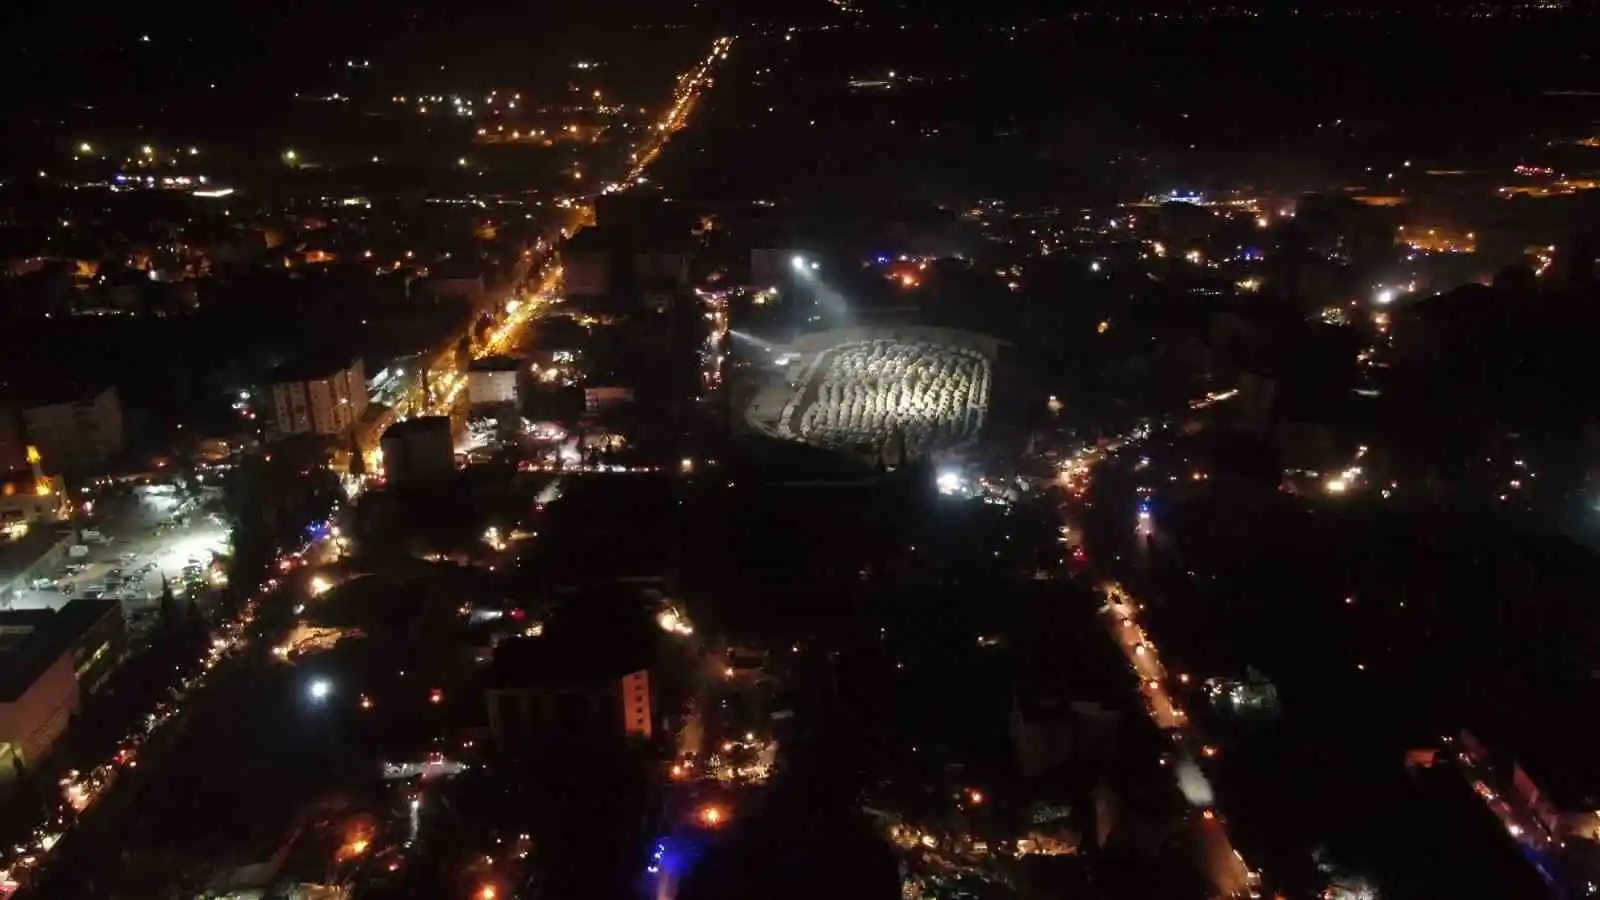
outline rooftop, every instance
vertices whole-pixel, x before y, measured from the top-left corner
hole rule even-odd
[[[469,371],[479,371],[494,372],[515,371],[521,367],[522,361],[512,356],[498,355],[474,360],[469,364]]]
[[[662,633],[654,620],[653,603],[649,596],[627,586],[584,588],[567,598],[546,622],[542,637],[507,641],[498,646],[489,675],[490,685],[508,688],[554,688],[595,685],[616,680],[629,673],[650,667]]]
[[[64,538],[66,534],[57,526],[43,525],[32,527],[19,539],[0,542],[0,584],[8,581],[20,574]]]
[[[1538,697],[1519,697],[1513,702],[1502,702],[1468,727],[1486,744],[1491,754],[1508,766],[1513,759],[1557,807],[1566,810],[1589,810],[1600,808],[1600,761],[1586,750],[1586,711],[1600,701],[1600,682],[1582,682],[1538,689]]]
[[[114,612],[120,616],[120,604],[114,600],[74,599],[57,611],[44,609],[0,611],[0,702],[15,702],[77,640],[92,627]]]
[[[0,389],[7,401],[25,409],[31,409],[68,404],[92,402],[106,392],[115,392],[115,387],[98,386],[79,379],[74,373],[47,367],[36,370],[25,380],[8,380],[0,383]]]
[[[449,434],[451,426],[449,416],[421,416],[408,419],[395,423],[385,430],[383,437],[387,438],[391,437],[402,438],[411,433],[422,433],[442,431]]]
[[[488,683],[500,689],[537,688],[545,689],[596,685],[617,680],[628,674],[649,667],[649,653],[642,643],[617,640],[581,640],[569,634],[568,639],[546,637],[517,639],[504,642],[496,649]]]
[[[319,380],[329,378],[351,367],[353,360],[348,357],[325,355],[304,357],[286,362],[276,368],[272,373],[271,380],[276,383]]]

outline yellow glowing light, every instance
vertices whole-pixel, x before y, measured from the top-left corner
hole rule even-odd
[[[701,808],[698,812],[697,817],[702,824],[714,827],[723,824],[728,818],[726,811],[716,805],[709,805]]]

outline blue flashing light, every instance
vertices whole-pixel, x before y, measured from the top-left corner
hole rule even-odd
[[[688,872],[700,855],[700,848],[691,841],[675,838],[663,838],[654,843],[646,869],[646,874],[653,875],[666,874],[676,876],[681,876]]]

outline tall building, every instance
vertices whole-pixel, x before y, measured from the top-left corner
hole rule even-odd
[[[81,697],[97,691],[128,653],[128,637],[119,601],[76,599],[55,612],[47,609],[0,611],[0,779],[12,777],[18,762],[31,766],[47,756],[81,706]]]
[[[560,248],[565,294],[568,298],[607,296],[611,291],[613,282],[612,275],[615,238],[594,227],[580,229]]]
[[[506,356],[497,356],[472,361],[468,367],[468,395],[472,406],[515,404],[519,400],[518,381],[522,364],[519,359]]]
[[[625,307],[654,296],[669,296],[684,290],[688,280],[694,245],[688,238],[688,231],[626,229],[591,226],[580,230],[565,242],[561,250],[565,294],[570,299],[591,298],[609,298]]]
[[[67,514],[66,494],[59,477],[53,478],[44,475],[41,466],[42,458],[33,448],[29,448],[28,465],[0,473],[0,530],[15,530],[17,526],[56,522]]]
[[[25,468],[29,463],[27,443],[23,428],[20,410],[7,406],[0,406],[0,471],[11,471]]]
[[[333,436],[345,433],[359,420],[368,402],[364,369],[358,358],[343,368],[320,368],[308,367],[281,373],[279,380],[271,386],[273,417],[271,423],[275,437],[306,434]]]
[[[124,444],[123,417],[116,389],[109,387],[91,395],[81,395],[57,402],[28,406],[21,408],[21,420],[28,444],[37,447],[46,471],[101,469],[122,451]]]
[[[655,690],[644,654],[624,636],[613,636],[598,643],[591,638],[553,643],[542,638],[506,641],[498,647],[489,673],[488,704],[490,730],[502,747],[513,754],[531,751],[554,739],[599,744],[649,738],[654,734]]]
[[[380,443],[384,473],[391,484],[400,485],[422,483],[443,478],[453,472],[455,463],[453,423],[449,416],[422,416],[395,423],[384,432]]]

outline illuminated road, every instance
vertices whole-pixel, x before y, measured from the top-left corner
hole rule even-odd
[[[274,580],[249,599],[241,613],[213,630],[214,643],[202,657],[203,671],[181,684],[181,692],[152,712],[130,742],[143,751],[137,757],[120,755],[64,783],[60,808],[41,824],[28,844],[5,854],[0,867],[0,896],[12,896],[22,884],[53,876],[54,884],[39,891],[41,895],[87,897],[104,895],[118,879],[127,857],[126,817],[139,814],[139,834],[154,856],[180,844],[207,845],[200,855],[214,858],[237,851],[239,823],[246,822],[272,833],[272,818],[262,812],[274,804],[297,803],[309,790],[354,781],[364,763],[339,741],[304,747],[301,757],[270,758],[258,752],[282,736],[307,732],[304,678],[290,667],[269,665],[275,658],[255,642],[257,611],[269,600],[280,618],[284,599]],[[635,154],[628,177],[612,191],[638,184],[671,135],[682,128],[716,61],[724,58],[732,39],[720,38],[705,61],[679,79],[674,102]],[[475,355],[490,356],[516,346],[522,331],[558,295],[563,270],[550,265],[534,288],[515,300]],[[157,565],[177,565],[203,536],[185,530],[166,541],[130,549],[128,541],[113,546],[117,552],[156,557]],[[427,409],[434,414],[450,412],[467,381],[458,373],[440,374],[447,385]],[[89,812],[89,826],[56,847],[68,825],[68,809]],[[169,758],[228,760],[232,766],[160,765]],[[573,224],[590,220],[593,211],[581,205],[573,209]],[[305,554],[309,561],[321,560],[332,549],[318,544]],[[124,776],[122,790],[106,793],[119,775],[137,768],[137,777]],[[240,793],[241,785],[254,789],[255,795]],[[284,622],[275,622],[272,631],[284,631]]]
[[[607,191],[623,190],[645,181],[645,173],[672,135],[684,127],[701,91],[712,84],[711,73],[716,63],[725,60],[734,38],[724,37],[714,41],[710,54],[692,70],[680,77],[674,96],[674,101],[661,120],[653,126],[653,137],[645,141],[631,156],[632,166],[623,182]]]
[[[1172,736],[1175,752],[1169,765],[1183,795],[1199,812],[1195,820],[1195,834],[1201,853],[1198,862],[1219,894],[1228,897],[1255,896],[1260,880],[1259,874],[1251,871],[1228,838],[1224,821],[1216,811],[1213,791],[1195,757],[1207,752],[1191,733],[1186,712],[1167,691],[1168,677],[1156,647],[1137,620],[1140,605],[1118,585],[1109,581],[1100,585],[1108,600],[1101,612],[1110,633],[1140,683],[1140,691],[1147,713],[1158,728]]]
[[[602,193],[621,192],[647,181],[646,173],[670,139],[685,126],[701,91],[712,84],[710,74],[716,63],[725,59],[734,39],[725,37],[713,42],[711,52],[691,70],[678,78],[672,105],[650,129],[649,136],[631,154],[629,171],[622,181],[606,185]],[[536,286],[507,303],[507,313],[473,354],[477,359],[504,353],[518,345],[524,339],[523,330],[546,309],[560,299],[563,269],[559,265],[548,268]],[[453,409],[466,385],[466,378],[459,373],[447,375],[439,397],[429,404],[425,414],[446,415]],[[568,222],[559,229],[562,237],[593,218],[592,207],[581,203],[574,206]]]
[[[1188,713],[1169,690],[1173,678],[1164,667],[1157,645],[1139,619],[1141,604],[1116,582],[1104,581],[1099,587],[1107,600],[1099,612],[1109,634],[1124,657],[1134,678],[1145,710],[1154,725],[1171,739],[1173,750],[1163,756],[1162,765],[1171,770],[1178,789],[1194,811],[1184,819],[1186,833],[1190,835],[1197,863],[1218,897],[1259,897],[1262,876],[1249,868],[1228,837],[1225,819],[1217,808],[1214,791],[1200,763],[1214,751],[1194,735]],[[1123,440],[1112,441],[1101,449],[1083,448],[1062,464],[1060,479],[1064,489],[1082,499],[1095,468],[1110,454],[1143,437],[1136,433]],[[1071,521],[1063,521],[1064,535],[1083,535],[1083,530]],[[1138,540],[1142,543],[1151,523],[1141,518]],[[1222,396],[1204,398],[1203,406],[1230,398]],[[1176,675],[1179,683],[1187,683],[1188,675]]]

